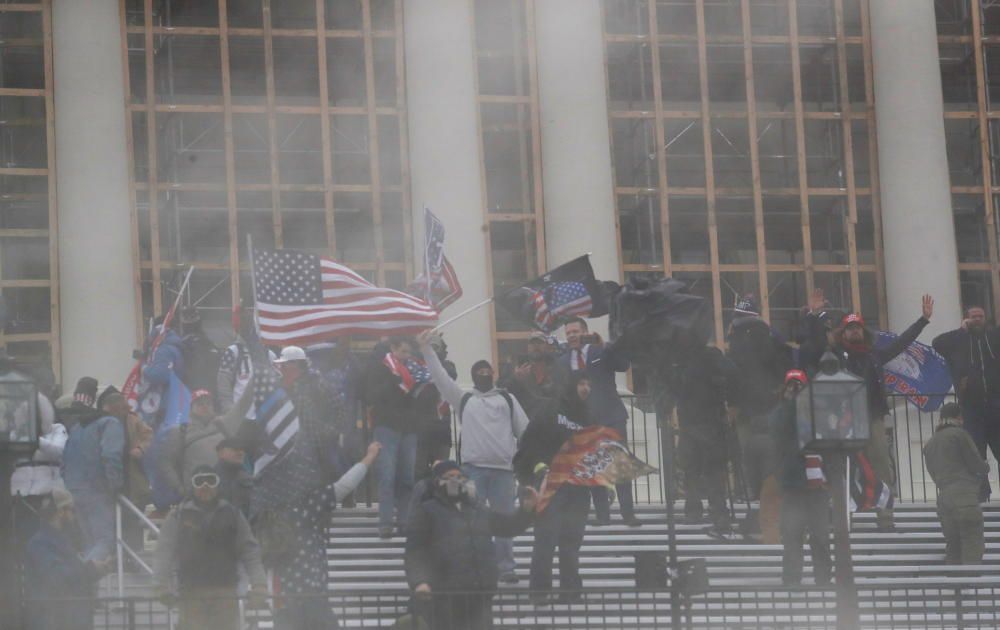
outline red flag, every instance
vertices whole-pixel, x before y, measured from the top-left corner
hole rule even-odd
[[[563,484],[611,487],[657,471],[629,452],[619,433],[608,427],[596,426],[586,428],[576,433],[566,441],[551,463],[549,472],[542,486],[537,511],[542,512]]]

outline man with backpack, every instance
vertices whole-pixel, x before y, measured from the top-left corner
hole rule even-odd
[[[517,450],[517,441],[528,426],[528,419],[519,402],[508,391],[494,387],[494,371],[488,361],[480,360],[473,365],[471,372],[474,388],[470,390],[462,389],[446,372],[430,343],[430,334],[422,333],[418,338],[419,345],[433,381],[444,400],[457,410],[462,429],[459,451],[465,475],[474,483],[480,496],[492,509],[502,513],[512,513],[515,508],[515,483],[512,460]],[[512,584],[517,581],[511,540],[498,538],[495,542],[500,581]]]
[[[753,295],[739,296],[734,308],[735,317],[729,327],[727,338],[727,357],[735,368],[730,395],[728,399],[729,417],[736,431],[739,444],[743,491],[748,502],[760,499],[762,505],[771,503],[778,490],[777,472],[773,441],[768,422],[770,414],[780,400],[786,372],[793,367],[793,354],[791,349],[761,316]],[[773,521],[761,523],[759,510],[749,509],[740,527],[743,535],[753,539],[763,533],[766,539],[770,540],[778,535],[777,523]]]
[[[221,356],[218,350],[203,330],[201,317],[196,307],[191,306],[181,310],[181,325],[183,333],[181,344],[185,369],[180,375],[182,380],[191,391],[204,389],[215,394]]]

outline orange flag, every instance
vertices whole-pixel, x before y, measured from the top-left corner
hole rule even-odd
[[[537,511],[542,512],[562,485],[597,486],[611,487],[657,471],[656,469],[641,461],[630,452],[617,431],[607,427],[596,426],[586,428],[576,433],[566,441],[553,459],[549,471],[541,488]]]

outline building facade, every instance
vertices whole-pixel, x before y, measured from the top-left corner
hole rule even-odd
[[[424,206],[447,224],[446,250],[466,290],[449,315],[588,251],[600,278],[619,280],[650,271],[680,278],[713,305],[715,339],[722,341],[736,295],[752,293],[779,332],[794,339],[808,292],[820,286],[836,308],[859,311],[875,326],[898,329],[916,317],[923,291],[938,299],[937,331],[958,323],[963,302],[1000,312],[1000,259],[997,230],[1000,124],[1000,9],[985,0],[29,0],[0,3],[0,276],[5,325],[0,340],[10,354],[51,368],[62,382],[89,372],[108,382],[122,381],[151,318],[167,309],[188,266],[196,269],[182,302],[198,306],[214,339],[228,341],[232,307],[251,303],[246,244],[303,249],[334,257],[379,284],[401,288],[414,276]],[[503,358],[518,352],[529,330],[491,306],[456,323],[445,332],[461,372],[481,357]]]

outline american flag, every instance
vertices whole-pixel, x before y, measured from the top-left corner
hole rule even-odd
[[[418,395],[423,386],[431,381],[430,371],[423,362],[415,359],[407,359],[401,362],[390,351],[383,359],[383,364],[395,375],[401,379],[399,386],[404,393]]]
[[[340,336],[357,334],[386,335],[414,334],[437,325],[437,312],[424,301],[399,291],[377,287],[350,269],[318,255],[292,250],[271,250],[253,249],[253,265],[257,314],[262,342],[280,345],[307,345]]]
[[[584,283],[574,282],[558,282],[547,286],[536,292],[533,298],[535,313],[535,321],[539,328],[547,331],[553,329],[558,323],[561,318],[576,316],[585,316],[591,313],[593,305],[591,295]]]
[[[253,368],[254,403],[256,416],[255,421],[262,425],[265,438],[265,446],[254,463],[254,475],[258,476],[268,465],[282,457],[290,451],[294,444],[294,439],[299,429],[299,418],[293,403],[281,385],[280,374],[274,366],[267,350],[255,335],[250,339],[246,339]]]

